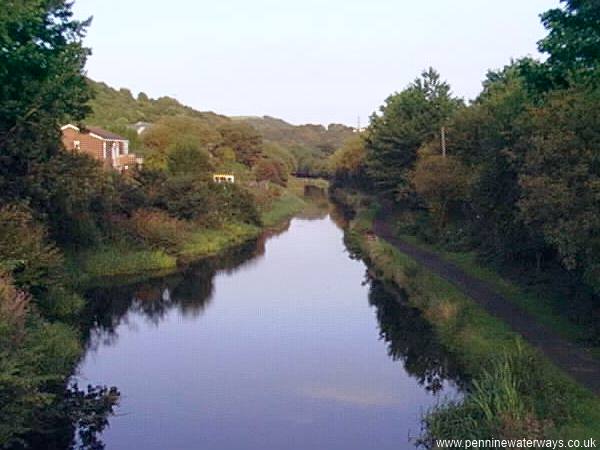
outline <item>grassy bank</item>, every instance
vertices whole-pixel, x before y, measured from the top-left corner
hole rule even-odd
[[[311,202],[304,199],[304,185],[310,184],[325,188],[327,183],[322,180],[304,180],[291,177],[287,188],[282,190],[281,194],[260,211],[263,227],[259,227],[239,222],[229,222],[218,228],[194,228],[180,233],[176,228],[160,230],[158,244],[150,245],[125,239],[121,241],[105,243],[95,248],[80,252],[67,254],[67,266],[75,284],[84,287],[118,283],[164,275],[176,271],[179,265],[193,262],[200,259],[216,255],[258,237],[262,231],[279,226],[307,207]]]
[[[347,239],[352,249],[363,257],[378,277],[396,284],[406,291],[410,303],[421,310],[424,316],[433,326],[445,346],[454,355],[464,371],[471,378],[471,389],[460,403],[449,403],[431,411],[425,416],[426,431],[423,436],[424,443],[431,445],[433,438],[445,438],[466,439],[498,437],[557,438],[563,439],[600,437],[600,400],[570,379],[499,320],[491,316],[452,284],[433,274],[383,240],[373,238],[368,232],[377,209],[358,195],[344,194],[343,200],[351,205],[357,212],[348,232]]]
[[[268,228],[276,226],[282,222],[286,221],[304,208],[306,204],[303,199],[286,189],[283,194],[270,205],[269,208],[261,212],[261,216],[264,226]]]
[[[96,285],[118,283],[124,280],[132,281],[157,276],[162,276],[176,271],[179,265],[192,262],[199,259],[212,256],[257,237],[261,232],[260,228],[251,225],[240,223],[225,224],[221,229],[196,229],[186,234],[179,249],[173,250],[146,248],[142,245],[130,242],[118,242],[108,243],[87,251],[69,255],[68,260],[69,271],[75,279],[77,285],[88,287]]]
[[[290,177],[286,188],[280,197],[270,204],[268,208],[261,212],[261,216],[263,224],[266,228],[276,227],[302,211],[306,212],[313,208],[318,208],[322,206],[318,204],[318,201],[305,196],[305,189],[307,185],[321,190],[325,193],[329,187],[327,180],[317,179],[310,179],[294,177]]]
[[[148,273],[167,273],[177,268],[177,258],[161,250],[147,249],[127,243],[107,243],[93,249],[67,255],[69,271],[76,279],[78,285],[92,285],[104,278],[129,276]]]

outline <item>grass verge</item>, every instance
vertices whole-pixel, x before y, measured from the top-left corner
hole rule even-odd
[[[196,259],[215,255],[229,248],[243,243],[258,236],[261,230],[258,227],[242,223],[229,223],[224,225],[221,229],[208,229],[200,230],[190,233],[189,240],[185,243],[181,252],[178,256],[180,261],[185,262],[192,261]]]
[[[518,305],[542,323],[559,334],[564,338],[580,344],[588,340],[586,331],[564,315],[561,311],[562,306],[564,309],[565,302],[563,298],[555,293],[521,286],[505,278],[491,268],[481,264],[474,252],[458,252],[448,251],[438,247],[424,243],[414,236],[402,234],[398,237],[416,246],[435,253],[459,267],[466,273],[488,283],[491,288],[512,302]],[[591,349],[595,357],[600,357],[600,347]]]
[[[264,226],[268,228],[273,227],[286,220],[292,217],[303,209],[307,204],[297,195],[287,190],[282,193],[282,195],[274,201],[268,210],[262,212],[261,216]]]
[[[177,258],[166,253],[162,250],[145,249],[122,243],[109,243],[99,247],[74,254],[66,254],[67,268],[77,286],[87,287],[105,283],[108,278],[119,278],[135,276],[146,277],[152,274],[165,274],[176,270],[177,264]]]

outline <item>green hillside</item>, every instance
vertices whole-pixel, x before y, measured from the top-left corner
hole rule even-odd
[[[266,142],[271,142],[283,147],[293,154],[296,160],[296,174],[303,176],[326,176],[328,172],[327,158],[332,154],[354,135],[353,128],[339,124],[331,124],[326,127],[319,125],[310,124],[295,126],[280,119],[268,116],[258,117],[241,116],[231,118],[236,122],[248,124],[260,132]]]
[[[139,93],[135,98],[129,89],[123,88],[117,90],[102,82],[89,81],[95,96],[89,103],[93,112],[88,116],[87,123],[109,128],[124,127],[140,122],[154,122],[161,118],[169,116],[184,116],[204,120],[208,125],[217,126],[230,121],[227,117],[211,112],[201,112],[182,104],[173,98],[166,96],[155,99],[149,98],[145,93]]]
[[[268,116],[259,117],[245,116],[232,117],[233,120],[248,123],[261,132],[265,140],[276,142],[280,144],[289,146],[300,145],[319,149],[325,153],[330,154],[342,145],[353,133],[353,128],[340,124],[331,124],[327,126],[309,124],[296,126],[286,122],[284,120]]]
[[[355,133],[352,128],[341,124],[331,124],[327,126],[309,124],[296,126],[277,118],[266,116],[262,117],[244,116],[230,118],[213,112],[204,112],[185,105],[170,97],[150,98],[142,92],[136,96],[127,88],[115,89],[102,82],[88,80],[95,95],[89,104],[93,112],[86,117],[86,123],[103,127],[126,136],[130,139],[132,149],[141,154],[147,155],[149,149],[147,143],[156,140],[145,132],[140,137],[132,126],[140,121],[155,126],[161,126],[168,122],[169,128],[173,128],[173,119],[179,123],[174,127],[184,133],[188,127],[199,130],[195,135],[201,135],[200,142],[207,146],[206,138],[212,147],[220,143],[211,138],[218,137],[217,129],[230,125],[251,127],[259,133],[262,139],[273,151],[291,153],[295,161],[294,173],[306,176],[322,176],[327,174],[327,158]],[[154,134],[161,134],[155,128]]]

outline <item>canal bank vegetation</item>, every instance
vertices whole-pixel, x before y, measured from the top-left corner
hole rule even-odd
[[[93,285],[110,283],[112,277],[116,283],[121,283],[124,277],[143,277],[163,275],[202,258],[213,256],[256,238],[265,230],[279,227],[296,214],[310,207],[312,202],[304,196],[305,186],[319,186],[325,193],[328,183],[317,180],[305,180],[290,176],[287,186],[268,186],[267,190],[250,191],[250,201],[256,205],[249,210],[252,220],[239,220],[239,216],[229,217],[209,226],[202,222],[170,215],[158,209],[138,209],[129,218],[120,218],[118,224],[121,235],[92,248],[68,252],[68,265],[77,285],[89,287]],[[192,205],[180,207],[189,215]],[[232,207],[229,201],[224,207]]]
[[[356,255],[365,259],[374,277],[398,286],[404,290],[409,304],[421,310],[425,319],[432,325],[441,342],[452,355],[469,381],[467,391],[462,399],[443,404],[424,415],[424,431],[418,442],[424,446],[433,448],[435,440],[440,438],[463,439],[516,438],[525,436],[535,438],[584,438],[600,436],[600,400],[562,373],[544,357],[526,343],[503,322],[491,316],[449,282],[428,271],[411,258],[383,240],[374,237],[370,230],[378,209],[376,202],[360,193],[348,191],[336,191],[334,197],[356,213],[346,233],[347,244]]]

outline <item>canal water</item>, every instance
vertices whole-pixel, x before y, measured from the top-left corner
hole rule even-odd
[[[172,277],[120,288],[98,290],[90,293],[93,326],[86,341],[88,349],[75,377],[80,384],[117,386],[122,395],[119,407],[101,438],[108,450],[135,449],[272,450],[353,450],[410,448],[420,429],[420,418],[425,411],[447,397],[456,397],[458,384],[451,362],[420,315],[379,283],[368,280],[364,263],[350,256],[343,242],[343,231],[329,213],[314,219],[293,218],[287,230],[227,257],[203,263]]]

